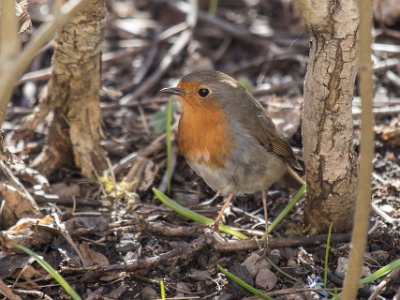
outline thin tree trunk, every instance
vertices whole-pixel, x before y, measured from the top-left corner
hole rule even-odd
[[[358,34],[359,18],[356,0],[322,0],[318,1],[302,0],[301,4],[303,8],[305,21],[311,33],[311,40],[310,61],[305,79],[303,133],[304,156],[306,167],[307,189],[307,197],[305,209],[305,219],[314,232],[326,231],[331,221],[335,231],[343,232],[351,229],[355,202],[358,167],[357,158],[354,153],[352,140],[353,136],[352,103],[354,84],[357,69],[359,49]]]
[[[85,177],[92,179],[106,167],[105,153],[100,146],[100,134],[101,118],[99,100],[99,94],[101,86],[101,45],[104,34],[106,11],[104,0],[87,0],[91,3],[81,12],[72,18],[70,22],[57,32],[55,39],[55,49],[52,61],[52,74],[48,84],[47,94],[41,101],[38,111],[34,117],[33,125],[50,111],[54,109],[54,118],[51,125],[46,146],[33,165],[44,173],[49,174],[63,166],[69,165],[73,162]]]

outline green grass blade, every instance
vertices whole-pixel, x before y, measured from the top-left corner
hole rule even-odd
[[[277,217],[275,219],[271,224],[268,229],[268,233],[271,233],[274,228],[283,220],[290,211],[299,201],[304,195],[306,192],[306,185],[303,185],[296,193],[290,201]]]
[[[398,259],[394,261],[376,271],[372,274],[360,280],[362,284],[367,284],[372,282],[386,275],[391,272],[395,269],[400,268],[400,259]]]
[[[218,2],[220,1],[216,0],[210,0],[208,9],[208,13],[213,16],[215,16],[217,12],[218,8]]]
[[[166,126],[166,137],[167,157],[167,192],[169,195],[171,188],[171,155],[172,135],[172,98],[169,98],[168,101],[167,109]]]
[[[265,300],[274,300],[268,294],[264,293],[253,287],[238,277],[231,273],[227,270],[222,267],[218,264],[217,265],[218,270],[224,274],[233,281],[240,286],[254,295],[258,296]]]
[[[300,284],[303,284],[303,282],[284,271],[280,268],[268,257],[264,258],[270,263],[272,267],[284,276],[291,280]]]
[[[164,282],[163,280],[160,280],[160,287],[161,299],[164,300],[166,299],[166,295],[165,291]]]
[[[331,222],[329,227],[327,241],[325,254],[324,265],[324,288],[328,287],[327,286],[328,267],[329,257],[329,251],[330,247],[331,235],[333,224]]]
[[[191,220],[202,224],[209,225],[214,224],[214,220],[201,215],[189,209],[182,206],[173,200],[168,197],[156,188],[153,188],[152,190],[156,197],[165,205],[172,210],[181,215]],[[247,239],[248,237],[242,233],[227,226],[220,223],[219,228],[220,231],[231,235],[236,237],[240,239]]]
[[[15,247],[23,251],[32,257],[59,283],[68,295],[70,295],[73,300],[81,300],[81,298],[63,277],[46,261],[40,256],[26,247],[17,244]]]

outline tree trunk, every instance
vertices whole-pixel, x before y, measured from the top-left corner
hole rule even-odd
[[[304,105],[303,132],[304,158],[306,167],[307,189],[307,196],[305,210],[305,221],[310,225],[313,232],[326,231],[330,223],[333,223],[333,229],[337,232],[343,232],[351,229],[356,195],[356,188],[358,168],[357,158],[354,153],[352,140],[353,136],[352,103],[354,84],[357,71],[359,48],[358,35],[359,17],[357,4],[356,0],[323,0],[319,1],[301,0],[305,21],[311,33],[311,40],[310,61],[305,79],[304,94],[305,101]]]
[[[87,0],[91,3],[81,12],[72,18],[70,22],[57,32],[55,39],[55,49],[52,61],[52,74],[48,84],[47,95],[41,99],[39,107],[30,121],[33,125],[42,120],[49,111],[54,110],[54,118],[50,127],[47,143],[42,152],[34,162],[34,166],[44,173],[49,174],[64,166],[75,164],[81,171],[82,175],[90,179],[94,179],[96,175],[106,168],[106,156],[100,145],[101,115],[99,101],[99,94],[101,86],[101,45],[104,34],[106,11],[104,0]]]

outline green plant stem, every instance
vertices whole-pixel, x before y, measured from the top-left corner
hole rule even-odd
[[[201,224],[210,225],[214,224],[214,220],[203,216],[182,206],[173,200],[168,197],[156,188],[153,188],[152,190],[156,197],[165,205],[174,211],[183,216]],[[240,239],[247,239],[248,237],[242,233],[233,229],[228,226],[219,223],[219,231],[227,233]]]
[[[292,276],[286,272],[284,271],[280,268],[268,257],[266,257],[266,259],[271,265],[271,266],[284,276],[291,280],[300,284],[303,284],[303,282]]]
[[[216,0],[210,0],[209,5],[208,12],[210,15],[215,16],[217,12],[218,8],[218,2],[220,1]]]
[[[169,194],[171,190],[171,155],[172,135],[172,98],[169,98],[168,101],[167,107],[166,128],[166,137],[167,157],[167,193]]]
[[[21,245],[16,244],[15,247],[23,251],[35,259],[37,263],[38,263],[56,280],[71,297],[74,300],[81,300],[81,298],[63,277],[46,261],[40,256],[31,250]]]
[[[328,267],[329,257],[329,251],[330,247],[331,235],[332,231],[333,223],[331,222],[329,227],[327,241],[325,254],[324,265],[324,288],[328,287],[327,286]]]
[[[293,197],[288,204],[274,220],[271,224],[268,229],[268,233],[271,233],[274,228],[283,220],[290,211],[299,201],[304,195],[306,191],[306,185],[303,185],[296,193]]]
[[[161,299],[164,300],[166,299],[166,295],[165,291],[164,282],[163,280],[160,280],[160,287]]]

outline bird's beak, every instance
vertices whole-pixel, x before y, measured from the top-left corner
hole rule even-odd
[[[164,88],[159,91],[162,93],[172,95],[183,96],[184,94],[183,90],[179,89],[181,88],[176,87],[172,87],[170,88]]]

